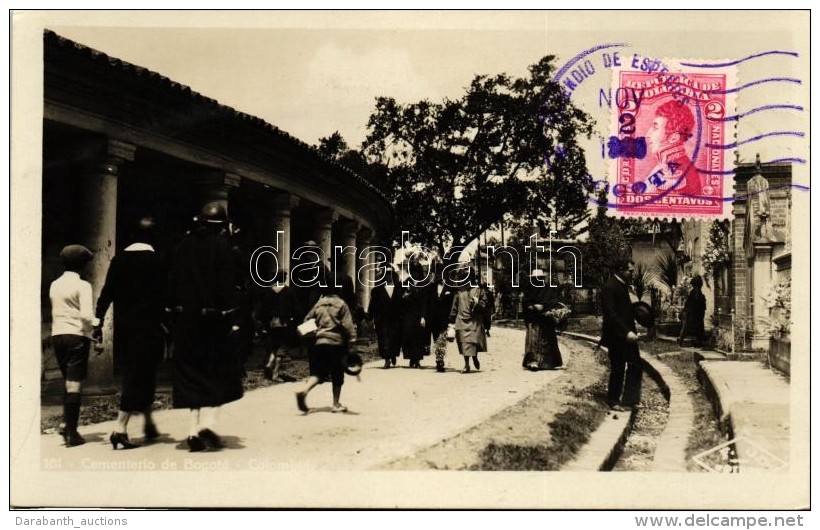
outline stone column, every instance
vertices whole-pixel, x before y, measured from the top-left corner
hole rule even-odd
[[[338,214],[333,210],[328,208],[317,210],[314,215],[314,223],[313,240],[317,243],[318,247],[322,249],[323,253],[322,259],[325,260],[332,257],[332,225],[338,218]]]
[[[752,348],[769,348],[769,336],[765,329],[765,323],[769,317],[769,313],[764,296],[768,291],[773,280],[772,269],[772,245],[756,243],[754,247],[754,257],[752,275],[753,297],[753,306],[754,332],[752,339]]]
[[[276,256],[278,265],[280,271],[290,271],[291,245],[291,210],[299,205],[299,197],[285,192],[274,195],[271,202],[272,210],[272,217],[271,222],[273,246],[277,248]],[[277,234],[279,231],[283,232],[282,238],[277,241]],[[288,275],[288,283],[290,283],[290,279]]]
[[[339,261],[336,265],[341,272],[353,281],[355,291],[359,290],[358,282],[356,281],[357,243],[357,234],[359,230],[359,223],[355,221],[344,221],[339,228],[341,253],[332,257]]]
[[[372,244],[373,236],[373,231],[367,227],[363,227],[358,231],[356,241],[356,271],[354,277],[358,302],[363,309],[367,310],[369,306],[371,287],[369,283],[374,280],[374,272],[370,270],[360,279],[357,274],[359,269],[373,263],[373,256],[366,256],[364,259],[360,258],[360,253]]]
[[[86,167],[79,184],[80,190],[79,224],[82,235],[79,239],[95,254],[86,271],[86,280],[92,284],[93,300],[95,305],[105,280],[107,272],[115,251],[117,212],[117,176],[121,165],[134,159],[136,146],[116,140],[109,139],[103,156]],[[96,390],[113,390],[113,308],[109,308],[107,317],[103,323],[103,350],[99,356],[92,352],[89,363],[88,384]]]

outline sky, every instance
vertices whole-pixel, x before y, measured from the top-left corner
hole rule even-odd
[[[777,130],[808,131],[807,36],[807,18],[796,12],[607,12],[463,11],[179,12],[52,12],[42,15],[43,26],[77,42],[161,74],[223,104],[261,118],[311,145],[338,130],[353,148],[366,136],[366,124],[378,96],[391,96],[403,103],[459,97],[475,75],[505,73],[515,76],[526,76],[526,68],[547,54],[556,54],[559,67],[585,51],[604,45],[619,44],[583,57],[594,70],[572,93],[572,102],[591,114],[596,122],[595,136],[585,143],[589,172],[596,179],[609,172],[599,144],[612,132],[612,110],[602,103],[601,93],[611,89],[612,73],[605,63],[605,53],[618,51],[624,66],[643,59],[715,61],[738,59],[764,51],[800,51],[804,54],[767,55],[737,65],[735,82],[739,85],[771,77],[799,78],[801,83],[763,83],[743,90],[734,100],[737,114],[773,103],[803,107],[804,111],[782,110],[750,114],[734,126],[741,161],[752,162],[758,152],[764,161],[785,158],[808,159],[805,137],[781,135],[747,143],[742,140]]]
[[[157,72],[237,110],[260,117],[312,145],[337,130],[355,147],[365,138],[367,120],[374,108],[376,96],[389,96],[406,103],[427,99],[435,101],[458,97],[476,74],[493,74],[504,72],[517,76],[526,76],[526,68],[546,54],[545,31],[527,26],[516,31],[484,29],[422,29],[232,28],[143,28],[56,26],[52,28],[60,35],[118,58]]]

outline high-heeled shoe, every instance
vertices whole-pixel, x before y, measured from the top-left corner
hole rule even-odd
[[[189,448],[189,452],[200,452],[205,450],[206,446],[204,442],[197,436],[188,436],[186,441]]]
[[[213,431],[210,429],[206,428],[199,431],[198,436],[204,443],[209,449],[221,449],[225,447],[223,442],[219,436]]]
[[[480,370],[480,364],[479,360],[477,356],[474,356],[473,358],[473,362],[476,369],[476,370]]]
[[[147,423],[144,428],[144,437],[146,441],[152,441],[159,437],[160,435],[156,426],[154,423]]]
[[[110,436],[109,440],[115,451],[118,447],[118,445],[122,445],[123,449],[131,449],[139,447],[139,445],[134,443],[129,440],[127,433],[112,432]]]

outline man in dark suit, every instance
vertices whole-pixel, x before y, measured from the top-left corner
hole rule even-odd
[[[642,372],[633,310],[629,294],[629,286],[634,274],[634,263],[630,260],[623,260],[615,263],[614,274],[603,286],[601,294],[603,317],[601,344],[607,348],[611,366],[607,397],[610,409],[623,411],[639,406]]]

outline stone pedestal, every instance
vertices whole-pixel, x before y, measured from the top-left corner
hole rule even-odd
[[[764,296],[768,291],[773,281],[772,268],[772,244],[754,243],[754,251],[752,277],[754,308],[754,331],[751,345],[753,349],[769,349],[769,336],[764,324],[769,316],[769,310]]]

